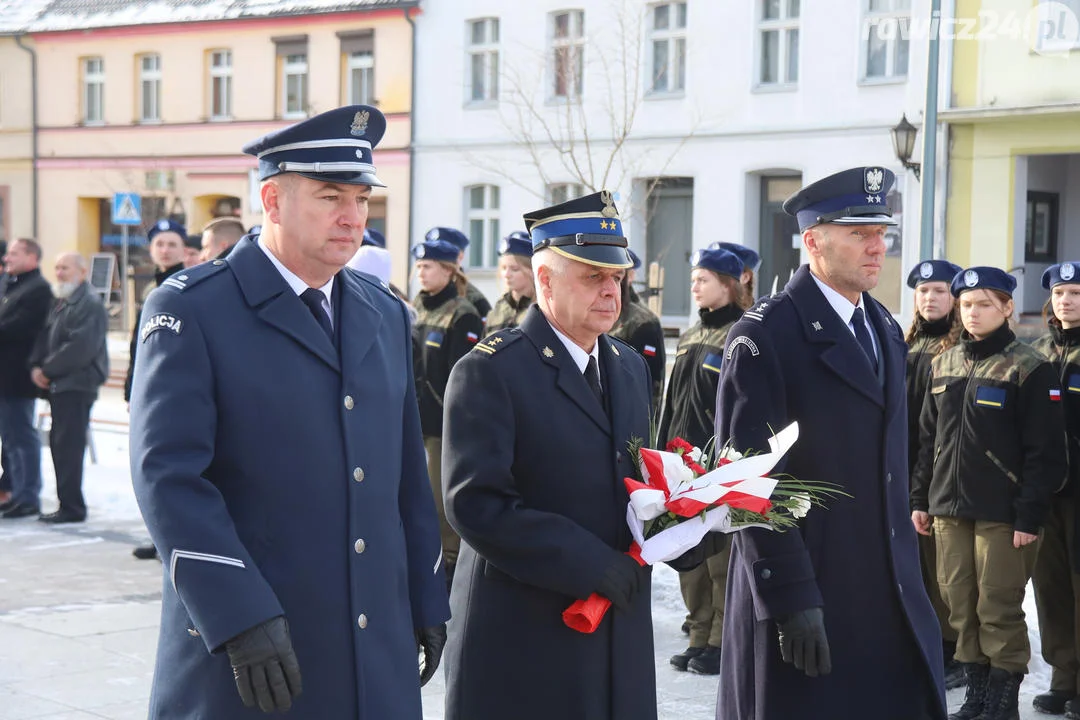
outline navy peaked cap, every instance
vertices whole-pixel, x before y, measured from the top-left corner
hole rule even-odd
[[[871,224],[898,225],[886,203],[886,198],[895,181],[895,173],[878,165],[848,169],[823,178],[801,189],[783,203],[784,212],[797,218],[800,231],[824,223],[859,225]]]
[[[532,240],[534,252],[544,249],[549,249],[568,258],[599,267],[628,269],[633,265],[612,194],[605,190],[525,214],[523,218]]]
[[[264,180],[282,173],[293,172],[309,178],[326,182],[385,187],[376,175],[372,151],[382,138],[386,128],[385,116],[376,108],[365,105],[350,105],[325,112],[279,130],[273,131],[243,146],[244,153],[257,157],[259,161],[259,179]]]

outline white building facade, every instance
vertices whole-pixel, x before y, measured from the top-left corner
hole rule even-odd
[[[908,18],[928,16],[929,0],[833,0],[811,3],[789,0],[718,2],[711,0],[534,0],[524,4],[491,0],[431,0],[418,20],[415,125],[415,165],[411,245],[421,241],[427,228],[442,224],[462,228],[472,240],[466,263],[470,277],[493,299],[499,294],[495,249],[499,237],[522,227],[522,213],[599,188],[613,190],[633,249],[646,262],[664,267],[662,315],[666,325],[685,326],[692,313],[688,261],[692,251],[719,240],[740,242],[761,252],[757,293],[768,293],[776,277],[780,287],[803,259],[796,223],[781,210],[783,200],[802,185],[849,166],[880,165],[894,170],[899,178],[891,204],[903,221],[892,243],[877,296],[898,314],[911,294],[901,291],[907,271],[918,259],[918,180],[895,159],[890,132],[903,113],[918,127],[925,93],[926,39],[909,30]]]

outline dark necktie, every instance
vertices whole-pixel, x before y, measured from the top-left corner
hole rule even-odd
[[[326,296],[320,290],[312,288],[307,288],[300,296],[320,326],[331,340],[333,340],[333,329],[328,315],[322,306]]]
[[[599,378],[598,365],[595,357],[590,355],[587,366],[584,373],[585,378],[590,388],[593,392],[603,407],[603,396]]]
[[[871,338],[865,322],[863,309],[856,307],[852,316],[852,324],[854,328],[855,336],[858,342],[867,356],[876,373],[878,365]]]

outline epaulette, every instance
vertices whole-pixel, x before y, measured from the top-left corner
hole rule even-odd
[[[764,296],[759,299],[749,308],[743,313],[743,317],[755,320],[760,322],[764,321],[765,317],[769,310],[783,300],[785,296],[783,292],[779,292],[768,297]]]
[[[397,300],[401,300],[391,289],[388,283],[379,280],[376,276],[363,272],[348,268],[353,274],[357,278],[381,290]]]
[[[633,354],[638,354],[635,348],[623,340],[614,336],[608,335],[608,337],[612,344],[613,352],[617,355],[621,355],[622,352],[629,352]]]
[[[486,355],[492,355],[499,351],[504,349],[514,342],[524,336],[519,328],[510,328],[499,331],[489,336],[475,345],[473,350]]]
[[[225,260],[219,259],[204,263],[175,273],[164,280],[159,287],[168,287],[180,293],[190,289],[210,277],[216,275],[226,269],[227,265]]]

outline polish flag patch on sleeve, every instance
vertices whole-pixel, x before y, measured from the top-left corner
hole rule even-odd
[[[647,357],[652,357],[656,355],[656,347],[646,344],[643,349],[643,355]]]
[[[476,343],[479,339],[478,334],[471,332],[467,332],[467,340],[471,343]]]
[[[1061,393],[1060,389],[1049,389],[1049,399],[1054,402],[1060,402],[1061,398]]]

